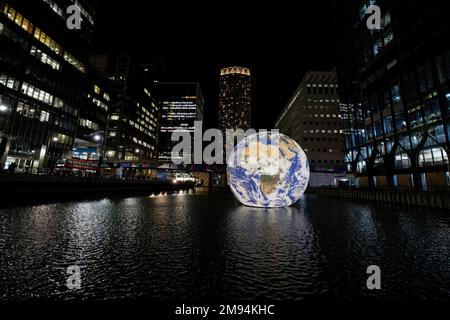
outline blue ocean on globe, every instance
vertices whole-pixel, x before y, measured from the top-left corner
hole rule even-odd
[[[265,208],[286,207],[296,203],[304,193],[308,185],[310,173],[307,157],[301,147],[291,138],[283,134],[271,132],[262,132],[248,136],[239,142],[227,161],[227,174],[230,187],[235,197],[243,204],[248,206]]]

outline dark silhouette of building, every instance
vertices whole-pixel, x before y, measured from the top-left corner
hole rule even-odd
[[[346,145],[346,162],[350,171],[356,175],[360,186],[375,188],[413,188],[426,190],[432,187],[446,187],[449,183],[448,152],[450,148],[449,132],[450,98],[450,40],[448,17],[449,1],[390,0],[368,1],[335,1],[337,65],[337,71]],[[370,3],[378,5],[381,10],[381,30],[370,30],[365,22],[372,13],[366,11]]]
[[[337,91],[337,80],[335,72],[307,72],[276,122],[275,127],[295,140],[303,149],[307,155],[311,170],[310,185],[314,187],[336,184],[338,179],[345,175],[344,152],[342,128]]]
[[[4,167],[12,163],[17,164],[17,171],[35,172],[54,166],[57,159],[69,156],[72,151],[82,99],[82,94],[85,82],[86,67],[95,14],[90,1],[77,0],[76,3],[81,10],[83,21],[81,30],[69,30],[66,26],[67,15],[66,8],[73,2],[61,0],[23,1],[9,0],[0,2],[0,165]]]

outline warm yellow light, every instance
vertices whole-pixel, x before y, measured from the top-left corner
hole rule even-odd
[[[242,67],[235,66],[233,67],[224,68],[220,70],[220,74],[221,76],[225,75],[234,74],[238,74],[250,76],[250,70],[251,69]]]

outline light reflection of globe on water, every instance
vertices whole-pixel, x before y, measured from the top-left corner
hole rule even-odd
[[[238,143],[228,159],[227,173],[230,186],[235,197],[243,204],[248,206],[269,208],[274,207],[288,207],[298,201],[306,189],[308,184],[310,173],[308,161],[306,155],[299,145],[292,139],[285,135],[271,132],[263,132],[247,136]]]

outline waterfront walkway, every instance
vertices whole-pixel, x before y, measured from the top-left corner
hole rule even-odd
[[[339,198],[340,199],[363,200],[380,202],[392,204],[433,208],[442,209],[450,209],[450,192],[427,192],[405,191],[374,190],[354,189],[324,188],[315,190],[319,195]]]

